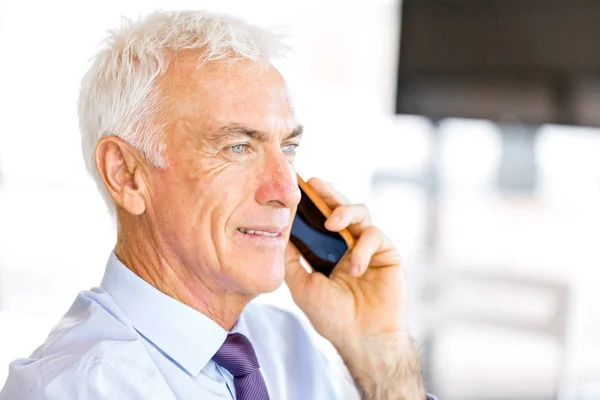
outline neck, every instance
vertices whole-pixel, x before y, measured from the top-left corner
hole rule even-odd
[[[245,307],[255,297],[251,295],[228,290],[219,282],[218,278],[207,269],[200,266],[191,266],[187,265],[159,239],[147,234],[150,230],[131,229],[128,224],[119,222],[117,242],[114,251],[121,262],[141,278],[165,294],[185,304],[210,318],[227,331],[232,329]]]

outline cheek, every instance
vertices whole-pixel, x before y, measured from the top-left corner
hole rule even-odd
[[[249,199],[253,199],[252,188],[252,181],[247,173],[250,168],[243,168],[236,165],[225,168],[211,171],[202,175],[198,180],[195,180],[189,183],[196,186],[195,195],[201,199],[202,205],[199,217],[204,220],[210,221],[211,229],[214,239],[222,235],[224,228],[229,231],[228,223],[235,225],[234,221],[238,220],[247,210],[246,204]],[[202,221],[203,224],[207,221]]]
[[[221,169],[216,166],[210,165],[210,163],[201,163],[185,158],[182,160],[176,160],[172,161],[167,169],[160,172],[158,189],[158,195],[162,196],[161,198],[172,202],[169,206],[176,206],[181,207],[184,205],[192,207],[205,197],[210,197],[210,193],[214,186],[218,186],[217,180]],[[193,208],[188,210],[193,212]]]
[[[170,225],[176,223],[180,232],[187,231],[187,236],[207,236],[207,228],[215,241],[222,235],[224,227],[230,220],[234,221],[244,217],[244,213],[248,211],[247,202],[253,199],[254,175],[251,163],[230,164],[211,159],[206,159],[192,168],[192,163],[185,164],[180,161],[171,163],[167,170],[158,171],[153,187],[153,199],[158,207],[156,211],[160,213],[162,222]]]
[[[155,193],[156,201],[165,209],[175,211],[184,211],[182,210],[194,211],[189,208],[191,204],[197,196],[196,190],[196,185],[192,184],[186,177],[176,173],[166,173],[156,187]]]
[[[179,165],[170,165],[167,170],[159,171],[156,175],[151,188],[151,196],[152,210],[157,223],[157,229],[162,230],[169,241],[178,238],[184,242],[192,240],[195,235],[194,231],[197,227],[202,214],[203,200],[201,196],[202,186],[188,174],[181,170]]]
[[[214,226],[226,227],[227,230],[235,229],[241,221],[245,221],[250,216],[255,215],[255,210],[252,204],[254,202],[253,185],[247,178],[241,182],[237,180],[239,176],[234,175],[217,185],[213,186],[209,197],[213,212],[212,218]]]

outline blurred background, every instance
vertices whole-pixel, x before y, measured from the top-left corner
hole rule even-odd
[[[334,183],[349,199],[369,205],[377,222],[402,251],[409,295],[410,329],[421,345],[427,389],[445,400],[600,399],[600,245],[600,130],[600,63],[600,3],[595,1],[513,0],[468,1],[464,0],[353,0],[161,1],[157,0],[47,1],[0,0],[0,382],[4,382],[11,359],[28,356],[72,303],[78,291],[98,285],[115,238],[115,228],[81,160],[75,105],[79,82],[107,30],[118,27],[122,16],[134,18],[156,9],[206,9],[233,14],[265,27],[285,27],[292,50],[288,58],[276,63],[289,82],[306,134],[296,164],[304,177],[319,176]],[[295,310],[285,288],[259,299]],[[348,384],[347,399],[358,398]]]

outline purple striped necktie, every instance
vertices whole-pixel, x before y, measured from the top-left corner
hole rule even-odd
[[[236,397],[237,400],[270,400],[265,383],[259,369],[260,367],[252,345],[248,339],[243,335],[238,333],[228,334],[225,342],[213,357],[213,360],[218,364],[229,371],[234,377],[234,382]]]

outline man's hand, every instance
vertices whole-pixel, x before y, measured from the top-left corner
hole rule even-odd
[[[307,181],[333,211],[324,226],[331,231],[348,230],[357,240],[353,249],[345,256],[329,278],[319,273],[309,273],[300,265],[300,254],[291,244],[286,251],[286,280],[296,303],[306,314],[317,331],[335,346],[349,369],[365,399],[374,400],[425,400],[417,352],[406,330],[403,306],[405,297],[400,267],[400,257],[390,240],[378,229],[372,225],[369,210],[363,205],[350,204],[344,197],[323,181],[314,178]]]

